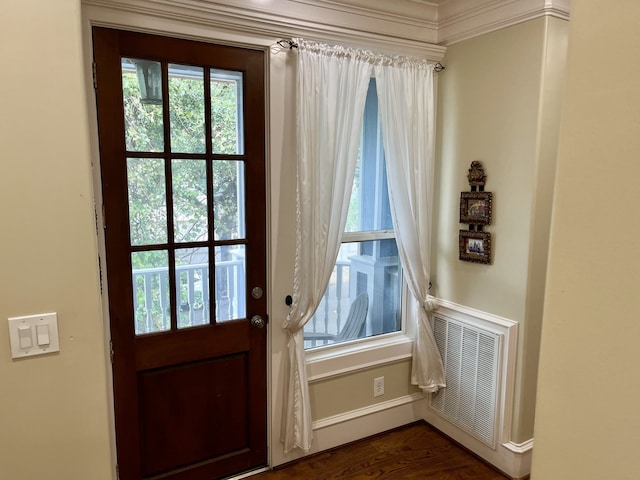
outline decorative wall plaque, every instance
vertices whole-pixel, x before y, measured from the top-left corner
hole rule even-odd
[[[491,225],[493,209],[493,192],[485,192],[484,188],[486,180],[484,169],[479,161],[472,161],[467,177],[471,192],[461,192],[460,201],[460,223],[465,223],[469,225],[469,230],[459,230],[459,260],[487,264],[491,263],[491,233],[483,231],[483,225]]]

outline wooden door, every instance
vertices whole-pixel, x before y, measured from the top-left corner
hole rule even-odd
[[[96,27],[93,31],[95,69],[106,246],[106,261],[113,358],[116,436],[120,480],[150,479],[195,480],[220,478],[266,464],[266,367],[265,152],[264,52]]]

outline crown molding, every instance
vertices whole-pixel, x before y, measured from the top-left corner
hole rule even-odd
[[[277,39],[281,38],[302,37],[314,40],[362,47],[384,53],[411,55],[435,61],[441,60],[446,49],[436,44],[437,26],[434,19],[424,20],[395,9],[380,10],[364,7],[365,1],[357,0],[340,1],[335,0],[216,0],[81,0],[84,5],[110,11],[134,14],[170,21]],[[433,5],[427,3],[419,6],[417,10],[427,12],[432,17],[436,17]],[[388,4],[388,0],[374,0],[373,6]],[[415,0],[398,0],[408,4]]]
[[[549,16],[569,20],[569,0],[448,0],[318,0],[82,0],[82,4],[108,10],[140,15],[162,20],[262,37],[277,38],[303,37],[319,41],[361,47],[385,53],[412,55],[435,61],[441,60],[448,45],[542,16]]]
[[[391,19],[400,23],[408,23],[435,30],[437,29],[438,11],[438,6],[430,2],[418,0],[397,0],[393,2],[389,2],[389,0],[289,0],[296,3],[301,3],[313,6],[322,5],[324,8],[333,9],[339,12],[350,12],[369,17],[386,19],[387,20]]]
[[[569,20],[570,0],[477,0],[470,9],[468,0],[448,0],[439,6],[438,29],[438,44],[446,46],[506,27],[544,16],[550,16],[566,20]]]

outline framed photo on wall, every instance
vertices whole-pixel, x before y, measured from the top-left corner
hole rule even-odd
[[[483,192],[472,191],[470,192],[461,192],[460,203],[460,223],[464,223],[472,225],[490,225],[492,217],[492,192]]]
[[[459,230],[459,259],[466,261],[487,264],[491,263],[491,234],[488,232],[479,231]]]

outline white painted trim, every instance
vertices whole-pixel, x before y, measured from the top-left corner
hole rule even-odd
[[[378,339],[364,339],[352,344],[342,345],[317,351],[310,351],[306,353],[307,363],[307,376],[310,383],[323,379],[352,373],[381,365],[393,363],[412,357],[413,339],[403,334],[396,334]]]
[[[387,403],[387,408],[373,412],[361,412],[357,414],[352,413],[349,418],[344,418],[339,422],[327,423],[321,427],[314,429],[314,438],[311,450],[305,454],[307,455],[323,451],[377,434],[418,421],[422,421],[427,410],[426,399],[420,394],[421,398],[394,405]],[[291,455],[280,458],[272,466],[280,465],[304,456],[300,451]],[[353,412],[359,412],[359,409]]]
[[[469,0],[450,0],[437,5],[413,0],[398,0],[391,2],[384,0],[272,0],[265,4],[251,0],[117,0],[82,0],[83,5],[169,22],[177,22],[193,27],[213,29],[249,36],[281,38],[304,37],[320,41],[335,42],[391,53],[400,53],[440,61],[449,45],[493,31],[543,16],[569,19],[570,0],[475,0],[471,8]]]
[[[281,38],[302,37],[332,43],[338,43],[370,49],[385,53],[408,55],[440,61],[447,49],[436,44],[436,30],[412,16],[386,16],[371,9],[368,16],[361,15],[362,9],[344,8],[336,12],[336,5],[316,3],[312,5],[290,0],[271,0],[267,8],[252,0],[218,0],[214,2],[203,0],[82,0],[83,5],[138,16],[163,22],[178,22],[184,25],[200,28],[212,29],[245,36],[272,37],[274,41]]]
[[[434,297],[430,297],[437,301],[439,309],[450,310],[457,314],[461,314],[465,316],[467,320],[474,322],[478,320],[485,322],[482,326],[491,330],[497,333],[501,333],[505,329],[511,328],[518,325],[518,323],[510,319],[476,309],[443,299]],[[496,325],[497,325],[503,328],[497,329]]]
[[[482,442],[438,415],[432,409],[427,409],[424,419],[430,424],[486,461],[505,474],[513,479],[520,479],[525,477],[530,474],[531,466],[532,448],[524,449],[521,451],[516,451],[510,447],[516,444],[506,443],[508,444],[498,444],[497,448],[493,449]]]
[[[416,393],[399,397],[383,402],[378,403],[343,413],[321,419],[313,422],[312,426],[313,430],[318,430],[342,423],[361,417],[373,414],[424,399],[422,392],[416,392]]]
[[[111,351],[111,321],[109,307],[109,293],[107,277],[106,250],[103,210],[102,184],[100,164],[98,125],[97,120],[97,107],[91,66],[93,61],[93,48],[91,22],[85,11],[82,11],[82,55],[84,63],[85,87],[88,125],[90,144],[90,154],[93,194],[93,201],[96,218],[96,243],[100,268],[102,332],[104,342],[106,378],[105,392],[107,397],[109,430],[109,452],[111,463],[111,479],[118,480],[117,461],[113,375],[113,365],[110,357]]]
[[[512,320],[442,299],[436,299],[439,306],[438,313],[457,321],[474,325],[498,334],[501,340],[501,355],[498,360],[500,366],[497,397],[498,403],[496,434],[497,444],[493,448],[448,420],[429,407],[424,418],[428,422],[505,473],[513,478],[522,478],[530,473],[532,442],[519,445],[511,442],[511,434],[513,418],[513,404],[515,392],[515,372],[518,337],[518,323]]]
[[[521,443],[508,442],[502,445],[513,452],[521,454],[525,453],[533,449],[534,440],[533,438]]]
[[[501,355],[498,361],[502,368],[499,374],[498,409],[497,415],[498,419],[497,440],[502,443],[510,441],[513,421],[513,405],[515,393],[515,383],[519,324],[512,320],[442,299],[437,299],[439,307],[439,312],[457,320],[480,326],[501,336]]]
[[[294,2],[315,6],[323,4],[326,8],[335,10],[338,14],[351,13],[372,18],[388,20],[390,17],[400,23],[417,26],[424,29],[436,30],[437,26],[438,8],[433,5],[424,4],[420,5],[410,0],[396,0],[394,3],[387,0],[290,0]]]
[[[438,43],[442,45],[449,45],[503,28],[544,16],[549,16],[569,20],[569,0],[480,0],[475,3],[473,8],[469,8],[469,0],[451,0],[439,6]]]

